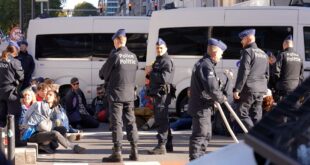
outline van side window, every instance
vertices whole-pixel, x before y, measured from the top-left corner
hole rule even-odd
[[[159,37],[163,38],[166,42],[168,47],[168,51],[170,55],[183,56],[192,56],[203,55],[206,51],[207,40],[211,37],[219,39],[223,41],[227,44],[228,48],[224,53],[223,58],[226,59],[240,59],[240,51],[242,48],[241,41],[238,35],[241,31],[247,28],[256,28],[256,42],[261,49],[271,51],[276,54],[282,49],[282,43],[284,38],[293,31],[292,27],[285,26],[281,27],[278,26],[274,27],[237,27],[198,27],[164,28],[159,30]]]
[[[111,39],[113,35],[112,33],[106,33],[104,34],[94,34],[94,40],[93,45],[94,45],[93,49],[94,57],[107,58],[109,56],[110,52],[114,47],[113,42]]]
[[[163,28],[159,30],[159,37],[164,39],[166,43],[168,48],[168,52],[170,55],[181,56],[202,56],[206,50],[207,39],[208,33],[208,27],[182,27],[180,28]]]
[[[259,48],[263,49],[265,51],[272,51],[276,56],[282,49],[282,43],[284,39],[289,33],[293,31],[293,27],[214,27],[212,31],[212,37],[217,38],[223,41],[227,44],[228,48],[224,53],[223,55],[223,59],[240,59],[240,50],[242,50],[241,40],[238,36],[239,33],[245,29],[250,28],[255,28],[256,30],[256,42]]]
[[[88,58],[91,56],[92,44],[92,38],[91,34],[53,34],[49,35],[38,35],[36,38],[36,50],[35,57],[36,59],[43,58]]]
[[[130,51],[136,54],[137,57],[139,62],[145,62],[146,60],[147,42],[148,35],[146,34],[132,33],[128,33],[126,34],[127,38],[127,46]]]
[[[106,58],[109,56],[110,52],[114,46],[112,40],[111,40],[113,33],[98,33],[94,34],[62,34],[42,35],[38,35],[36,39],[36,51],[35,55],[36,59],[43,58],[89,58],[93,57]],[[139,61],[145,62],[146,60],[147,38],[147,34],[143,33],[127,33],[127,45],[128,49],[137,55]]]
[[[305,61],[310,61],[310,27],[304,27],[304,38],[305,54]]]

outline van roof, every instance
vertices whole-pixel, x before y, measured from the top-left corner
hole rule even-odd
[[[96,19],[109,20],[137,20],[141,19],[142,20],[149,19],[149,17],[145,16],[125,16],[127,17],[121,16],[108,16],[110,17],[102,16],[91,16],[87,17],[59,17],[43,18],[45,19],[38,18],[31,20],[33,22],[56,21],[74,20],[92,20]]]
[[[289,6],[232,6],[230,7],[204,7],[186,8],[182,8],[166,10],[153,11],[153,14],[159,14],[167,12],[179,12],[196,11],[202,11],[219,10],[298,10],[309,11],[310,13],[310,8],[308,7]]]

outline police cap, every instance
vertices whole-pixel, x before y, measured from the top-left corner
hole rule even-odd
[[[254,29],[247,29],[239,33],[239,38],[242,39],[247,36],[250,35],[255,35],[256,30]]]
[[[222,51],[225,51],[227,49],[227,45],[223,42],[220,40],[214,38],[210,38],[208,41],[208,47],[210,45],[211,47],[211,45],[219,47]]]
[[[161,38],[158,38],[158,42],[157,40],[156,45],[166,45],[165,41]]]
[[[291,34],[289,35],[284,39],[287,40],[293,40],[293,36]]]
[[[125,29],[120,29],[112,36],[112,40],[114,40],[116,38],[121,36],[126,37],[126,33]]]

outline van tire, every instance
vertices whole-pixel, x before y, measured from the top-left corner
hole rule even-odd
[[[188,97],[189,96],[185,95],[181,98],[180,99],[179,103],[178,101],[176,112],[177,116],[182,116],[183,113],[187,113],[188,105]]]

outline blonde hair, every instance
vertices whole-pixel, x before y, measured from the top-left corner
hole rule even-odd
[[[127,41],[127,37],[121,36],[117,37],[117,38],[120,42],[120,44],[125,45]]]
[[[32,96],[32,99],[31,104],[35,103],[36,102],[37,102],[35,93],[33,91],[30,87],[27,88],[22,91],[22,96],[24,97],[25,94],[28,93]],[[23,101],[23,98],[21,99],[21,103],[25,103]]]
[[[7,60],[9,55],[9,54],[13,54],[16,50],[17,51],[16,47],[9,45],[9,47],[8,45],[4,51],[3,51],[1,56],[1,60]]]
[[[213,52],[219,51],[217,50],[221,48],[217,48],[219,47],[213,45],[209,45],[207,48],[207,53],[211,56]]]

